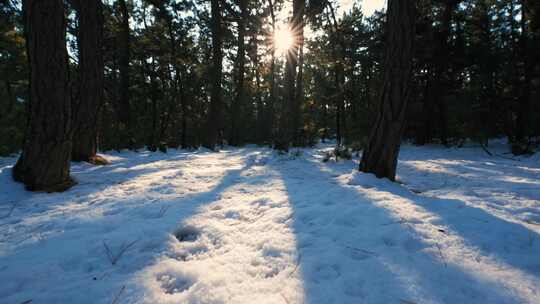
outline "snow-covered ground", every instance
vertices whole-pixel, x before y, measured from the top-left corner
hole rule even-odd
[[[449,149],[432,146],[425,147],[403,146],[398,171],[399,184],[355,172],[358,160],[322,163],[323,152],[329,149],[322,146],[316,149],[305,149],[295,157],[280,156],[265,148],[230,149],[218,153],[171,151],[167,154],[122,152],[105,155],[113,163],[105,168],[75,163],[71,171],[79,184],[63,194],[26,193],[20,184],[12,182],[10,176],[15,159],[0,158],[0,303],[132,303],[403,303],[540,303],[540,155],[513,160],[498,156],[490,157],[478,148]],[[503,146],[491,148],[502,156]]]

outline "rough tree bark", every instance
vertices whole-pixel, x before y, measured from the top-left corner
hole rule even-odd
[[[102,5],[100,0],[71,0],[76,10],[79,24],[78,31],[79,63],[79,81],[78,100],[73,102],[73,111],[74,131],[72,155],[72,160],[77,161],[84,161],[96,164],[103,164],[107,162],[101,157],[97,157],[98,139],[98,126],[99,114],[103,99],[104,77],[104,68],[102,44],[103,44],[103,20]]]
[[[404,130],[406,109],[410,93],[410,83],[412,68],[413,50],[415,30],[415,1],[409,0],[389,0],[388,5],[386,27],[386,51],[384,65],[383,83],[379,93],[379,110],[366,148],[363,153],[359,169],[364,172],[373,173],[380,178],[386,177],[394,182],[401,139]]]
[[[68,69],[66,43],[66,26],[64,2],[60,0],[24,0],[23,5],[28,60],[30,69],[30,79],[29,118],[23,146],[23,151],[13,170],[13,178],[17,181],[24,183],[28,190],[53,192],[66,190],[75,183],[70,177],[70,163],[72,144],[71,105],[70,94],[68,83]]]
[[[212,83],[209,111],[207,116],[207,120],[205,124],[205,135],[203,139],[203,146],[210,149],[215,149],[219,138],[221,137],[223,122],[222,113],[223,107],[221,98],[222,72],[223,67],[222,66],[223,54],[222,50],[221,15],[220,0],[211,0],[211,20],[212,42],[212,71],[211,69]]]

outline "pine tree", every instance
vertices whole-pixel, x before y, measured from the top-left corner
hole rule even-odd
[[[223,133],[223,120],[222,113],[223,109],[222,98],[222,80],[223,62],[222,37],[223,33],[222,28],[222,13],[219,0],[211,0],[211,17],[212,47],[212,56],[211,79],[212,85],[210,95],[210,103],[205,128],[205,132],[203,142],[203,146],[210,149],[215,149],[218,143],[222,139]]]
[[[298,66],[303,64],[304,25],[305,0],[293,0],[293,15],[290,24],[290,29],[294,37],[294,42],[290,50],[288,50],[286,56],[285,81],[285,90],[284,103],[281,108],[278,135],[275,140],[274,145],[275,150],[288,151],[291,144],[298,144],[299,138],[299,131],[301,115],[300,116],[301,105],[300,103],[303,98],[302,78],[302,67],[297,71]]]
[[[395,177],[400,144],[405,125],[405,118],[407,105],[410,94],[410,84],[412,68],[413,49],[415,34],[415,2],[411,0],[404,1],[400,0],[389,0],[388,5],[386,28],[386,53],[384,62],[383,83],[379,92],[379,110],[366,148],[363,153],[359,169],[364,172],[373,173],[380,178],[386,177],[393,181]]]
[[[71,100],[68,82],[68,74],[66,40],[66,26],[64,2],[60,0],[24,0],[23,5],[27,48],[30,71],[30,96],[28,124],[22,153],[13,170],[14,179],[25,184],[27,189],[33,191],[64,191],[75,183],[70,177],[70,164],[72,145]]]
[[[77,161],[84,161],[97,164],[102,164],[106,163],[105,159],[97,156],[98,141],[98,126],[99,114],[103,101],[104,75],[103,48],[102,50],[103,38],[103,20],[102,5],[100,0],[71,0],[77,12],[78,21],[79,79],[79,88],[77,91],[78,100],[74,100],[73,105],[74,134],[73,141],[72,160]]]
[[[125,0],[118,0],[117,2],[121,19],[118,41],[118,53],[120,85],[119,88],[118,112],[118,117],[123,126],[124,141],[123,145],[133,149],[132,129],[131,131],[132,126],[130,92],[130,57],[131,53],[130,46],[130,29],[129,20],[130,18],[128,6]]]

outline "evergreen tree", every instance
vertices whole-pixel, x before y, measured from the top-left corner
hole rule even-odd
[[[28,190],[37,191],[64,191],[75,183],[70,176],[70,164],[72,145],[71,99],[68,81],[68,66],[66,44],[66,30],[65,7],[64,2],[60,0],[24,0],[23,5],[27,48],[30,73],[29,118],[22,153],[13,170],[14,179],[25,184]]]
[[[415,2],[409,1],[389,0],[386,27],[386,52],[384,64],[383,83],[379,92],[379,109],[367,146],[363,152],[360,167],[361,172],[373,173],[378,177],[384,177],[394,180],[396,172],[397,162],[401,140],[405,125],[407,103],[410,96],[410,84],[413,61],[413,48],[415,36]]]
[[[76,0],[71,0],[77,12],[78,26],[78,50],[79,56],[78,67],[79,75],[77,95],[78,99],[73,101],[73,109],[74,131],[72,157],[73,161],[83,161],[102,164],[106,162],[103,158],[97,156],[98,140],[98,128],[99,114],[103,101],[104,76],[103,49],[103,20],[102,5],[100,0],[90,0],[86,1]]]

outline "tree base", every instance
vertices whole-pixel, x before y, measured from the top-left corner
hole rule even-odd
[[[533,152],[530,148],[530,143],[521,141],[517,142],[512,143],[511,147],[511,151],[513,155],[517,156],[524,155],[528,155],[533,154]]]
[[[99,155],[94,155],[89,158],[87,162],[94,165],[100,166],[104,166],[110,164],[110,162],[106,159],[103,157]]]
[[[25,180],[15,171],[13,173],[13,179],[18,182],[24,183],[26,191],[39,192],[45,192],[49,193],[58,192],[63,192],[69,189],[78,183],[70,177],[67,180],[60,183],[47,185],[36,184]]]
[[[26,189],[30,191],[43,191],[48,193],[59,192],[63,192],[69,189],[78,183],[75,180],[70,177],[68,180],[62,183],[58,184],[45,186],[39,189],[30,189],[27,185]]]

